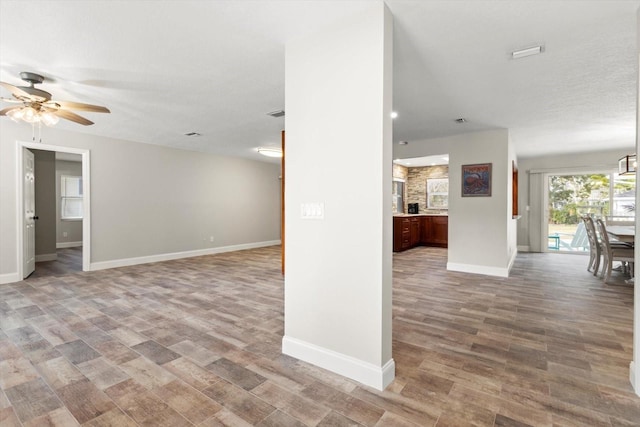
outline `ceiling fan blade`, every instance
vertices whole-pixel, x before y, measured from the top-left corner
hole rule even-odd
[[[95,123],[87,119],[72,112],[60,109],[51,112],[56,115],[67,120],[68,120],[87,126]]]
[[[27,92],[15,86],[4,82],[0,82],[0,86],[4,87],[6,89],[11,92],[14,96],[18,98],[22,97],[31,98],[31,95]]]
[[[24,103],[24,101],[19,99],[12,98],[8,98],[0,97],[0,101],[4,102],[15,103]]]
[[[72,110],[78,110],[82,111],[95,112],[110,113],[110,110],[106,107],[94,105],[75,102],[65,101],[49,101],[58,105],[62,108]]]
[[[9,111],[10,113],[10,111],[23,108],[22,106],[12,106],[14,107],[10,107],[0,110],[0,116],[6,116]]]

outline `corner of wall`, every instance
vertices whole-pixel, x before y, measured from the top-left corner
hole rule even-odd
[[[3,284],[13,283],[16,282],[21,281],[20,277],[18,273],[19,272],[13,272],[15,273],[0,274],[0,285]]]

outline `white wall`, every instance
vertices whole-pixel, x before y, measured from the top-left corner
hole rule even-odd
[[[449,153],[449,228],[448,269],[500,276],[507,276],[516,254],[516,220],[512,219],[512,207],[511,191],[512,187],[511,162],[515,157],[507,130],[499,129],[487,131],[463,134],[447,137],[413,141],[407,145],[394,147],[393,158],[407,158]],[[461,197],[461,165],[492,162],[492,197]]]
[[[92,268],[116,265],[123,260],[233,246],[279,241],[279,166],[274,164],[220,156],[93,136],[46,127],[43,131],[43,140],[46,144],[91,150],[91,199],[92,229],[91,244]],[[31,126],[15,123],[3,118],[0,131],[0,281],[6,281],[17,272],[16,237],[16,140],[31,141]],[[216,239],[213,243],[208,240],[211,235]]]
[[[286,47],[286,76],[285,99],[287,139],[286,150],[286,216],[285,333],[283,352],[381,389],[393,379],[394,367],[391,357],[391,187],[392,17],[383,2],[375,2],[366,12],[338,24],[320,33],[289,43]],[[301,203],[324,202],[324,220],[301,219]],[[344,190],[358,188],[357,192]]]
[[[542,239],[544,225],[543,222],[543,194],[546,184],[543,179],[544,174],[548,172],[573,171],[577,173],[588,173],[596,171],[604,171],[617,170],[617,160],[625,155],[633,152],[635,148],[631,146],[627,149],[612,150],[526,158],[519,160],[519,209],[522,217],[518,222],[518,247],[524,251],[540,252],[547,241]]]

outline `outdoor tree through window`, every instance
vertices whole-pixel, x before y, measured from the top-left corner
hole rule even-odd
[[[615,217],[635,218],[635,175],[620,175],[616,173],[601,173],[599,174],[564,175],[550,175],[548,182],[548,248],[552,250],[569,251],[588,251],[588,243],[581,217],[587,215],[604,219]]]

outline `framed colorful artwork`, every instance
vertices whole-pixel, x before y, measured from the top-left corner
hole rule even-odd
[[[491,179],[492,163],[484,163],[480,164],[462,165],[462,197],[491,197]]]

